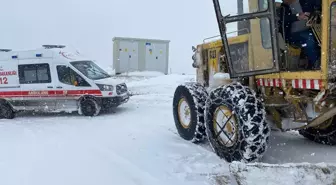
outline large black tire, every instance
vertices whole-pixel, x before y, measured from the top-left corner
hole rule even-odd
[[[192,82],[178,86],[175,91],[173,101],[173,113],[176,127],[179,134],[183,139],[196,143],[204,140],[206,132],[205,133],[204,116],[204,111],[205,103],[207,96],[207,92],[205,88],[200,84]],[[180,119],[179,112],[179,103],[183,100],[188,104],[190,111],[190,124],[187,126],[183,125]]]
[[[84,97],[80,102],[80,111],[84,116],[88,116],[91,117],[96,116],[100,113],[101,107],[98,103],[94,98],[88,98]]]
[[[266,115],[264,107],[261,101],[256,98],[255,92],[248,88],[238,83],[233,83],[231,84],[214,89],[210,94],[206,102],[205,118],[206,132],[211,146],[217,155],[229,162],[235,161],[248,162],[253,162],[259,160],[265,153],[269,142],[270,128],[266,121],[265,122]],[[215,113],[220,107],[225,107],[233,115],[229,117],[234,118],[234,123],[230,124],[234,125],[234,129],[230,132],[234,132],[235,140],[230,140],[230,146],[219,137],[220,133],[229,138],[228,133],[223,130],[227,128],[224,125],[229,122],[224,120],[223,126],[218,126],[217,119],[215,122]],[[218,133],[217,128],[221,128]]]
[[[0,119],[14,119],[15,115],[15,113],[11,106],[6,102],[4,101],[0,101]]]
[[[336,117],[332,118],[332,119],[330,124],[327,123],[323,124],[319,127],[313,128],[315,127],[299,130],[299,133],[306,138],[317,143],[328,145],[332,145],[330,146],[336,145]]]

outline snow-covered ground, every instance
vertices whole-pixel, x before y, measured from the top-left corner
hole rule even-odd
[[[83,117],[76,114],[45,114],[33,115],[27,113],[19,116],[13,120],[0,120],[0,185],[94,185],[130,185],[187,184],[197,185],[210,184],[222,174],[229,174],[228,165],[207,149],[182,140],[177,134],[173,120],[171,103],[174,90],[174,86],[193,77],[172,75],[155,78],[128,83],[132,92],[139,94],[132,97],[128,103],[116,109],[114,113],[105,114],[92,118]]]
[[[153,74],[138,76],[141,74],[120,77],[126,81],[133,95],[128,103],[118,108],[113,112],[103,114],[93,118],[89,118],[73,114],[41,114],[35,115],[28,113],[21,114],[13,120],[0,120],[0,185],[94,185],[155,185],[162,184],[187,185],[234,184],[230,179],[229,165],[215,155],[207,144],[197,145],[185,141],[178,136],[174,123],[172,113],[172,100],[175,88],[180,83],[194,80],[194,76],[176,75],[158,75]],[[284,133],[272,132],[271,145],[262,162],[275,164],[308,162],[317,163],[323,162],[330,163],[336,163],[336,148],[313,143],[300,136],[295,132]],[[268,176],[275,172],[264,173]]]
[[[235,176],[240,185],[248,185],[252,184],[265,185],[336,185],[336,166],[324,163],[318,164],[305,163],[303,164],[283,164],[279,165],[273,164],[246,164],[234,162],[230,166],[230,170]]]

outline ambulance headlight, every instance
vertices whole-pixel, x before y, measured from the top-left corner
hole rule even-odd
[[[113,91],[114,87],[112,85],[108,85],[98,84],[97,85],[101,91]]]

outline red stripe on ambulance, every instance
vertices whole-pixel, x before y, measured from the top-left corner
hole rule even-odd
[[[50,97],[69,96],[76,96],[89,95],[102,96],[102,94],[100,90],[55,90],[57,91],[52,90],[50,91],[4,91],[0,92],[0,97]]]

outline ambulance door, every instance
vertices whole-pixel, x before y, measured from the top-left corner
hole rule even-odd
[[[70,109],[74,110],[77,109],[77,106],[75,98],[71,95],[75,88],[74,84],[72,83],[71,78],[70,69],[68,65],[62,64],[54,64],[53,70],[54,68],[55,72],[55,79],[54,84],[56,88],[57,99],[56,108],[62,110],[66,109]]]
[[[41,111],[53,110],[55,109],[56,101],[54,87],[52,81],[52,77],[50,67],[51,67],[48,62],[39,61],[19,60],[18,70],[19,76],[19,81],[21,89],[22,99],[22,105],[25,110],[43,110]]]
[[[20,88],[19,80],[18,75],[18,61],[14,60],[12,61],[0,61],[0,99],[4,98],[11,103],[12,106],[16,109],[21,109],[22,107],[20,106],[22,98],[23,97],[17,96],[21,89]],[[1,93],[1,92],[5,92],[6,93]]]
[[[82,77],[74,70],[68,65],[64,64],[54,64],[53,70],[55,70],[56,80],[55,78],[54,84],[56,88],[56,93],[58,97],[58,99],[56,105],[57,109],[65,110],[74,111],[78,110],[78,106],[77,101],[83,94],[85,94],[88,89],[92,89],[91,85]]]

